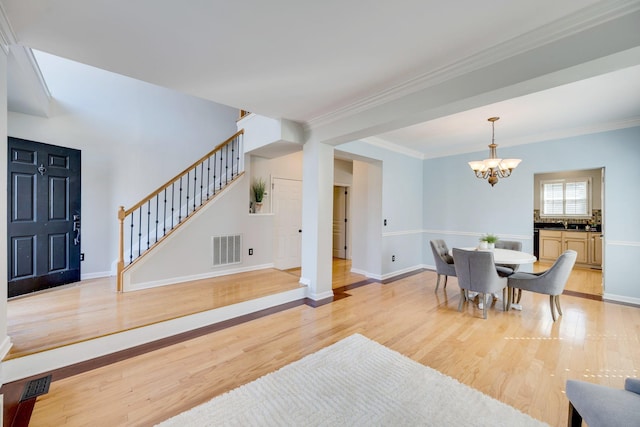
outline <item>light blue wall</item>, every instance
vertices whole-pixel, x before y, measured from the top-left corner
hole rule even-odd
[[[422,239],[422,204],[423,192],[422,187],[423,169],[423,160],[395,152],[360,141],[355,141],[335,147],[339,150],[382,162],[382,220],[387,219],[387,225],[380,224],[380,232],[382,236],[382,241],[380,257],[381,269],[381,278],[389,277],[402,272],[414,270],[422,265],[423,258],[421,245]],[[394,254],[396,261],[391,261]]]
[[[434,238],[444,238],[450,246],[476,246],[478,235],[488,232],[523,241],[523,250],[532,251],[534,173],[605,167],[604,226],[605,241],[604,252],[604,264],[605,298],[640,304],[640,284],[635,266],[640,258],[640,191],[637,187],[640,182],[640,127],[631,128],[507,148],[498,147],[498,154],[503,158],[514,157],[524,159],[511,178],[501,180],[493,189],[486,181],[475,178],[466,162],[486,157],[487,151],[428,160],[424,160],[424,205],[423,216],[425,232],[423,242],[424,264],[433,265],[433,259],[427,242]]]

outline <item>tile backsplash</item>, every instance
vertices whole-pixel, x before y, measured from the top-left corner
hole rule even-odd
[[[548,217],[540,218],[540,209],[534,209],[534,213],[533,218],[534,223],[543,222],[552,222],[567,221],[568,224],[579,224],[602,225],[602,214],[601,209],[593,209],[591,219],[577,219],[567,218],[557,217],[559,218]]]

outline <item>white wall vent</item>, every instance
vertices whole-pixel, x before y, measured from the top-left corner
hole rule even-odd
[[[213,250],[213,266],[218,266],[232,264],[236,264],[241,262],[241,244],[242,240],[241,235],[220,236],[215,236],[212,238]]]

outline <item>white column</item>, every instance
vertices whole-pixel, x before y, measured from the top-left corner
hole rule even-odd
[[[332,235],[334,163],[334,147],[314,141],[308,141],[303,148],[303,186],[302,209],[302,270],[300,282],[308,286],[307,296],[315,301],[333,297],[332,284]]]
[[[2,167],[0,173],[0,190],[4,190],[3,195],[0,199],[0,261],[0,300],[0,360],[7,354],[11,346],[10,338],[7,335],[7,279],[8,275],[7,268],[7,191],[7,132],[7,54],[4,49],[0,49],[0,138],[3,142],[3,146],[0,150],[0,164]],[[0,374],[0,384],[4,383],[3,377]]]

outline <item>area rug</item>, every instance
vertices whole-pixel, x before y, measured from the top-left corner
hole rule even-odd
[[[429,367],[420,364],[359,334],[355,334],[319,351],[159,424],[163,427],[174,426],[399,426],[541,426],[547,425],[519,411]]]

